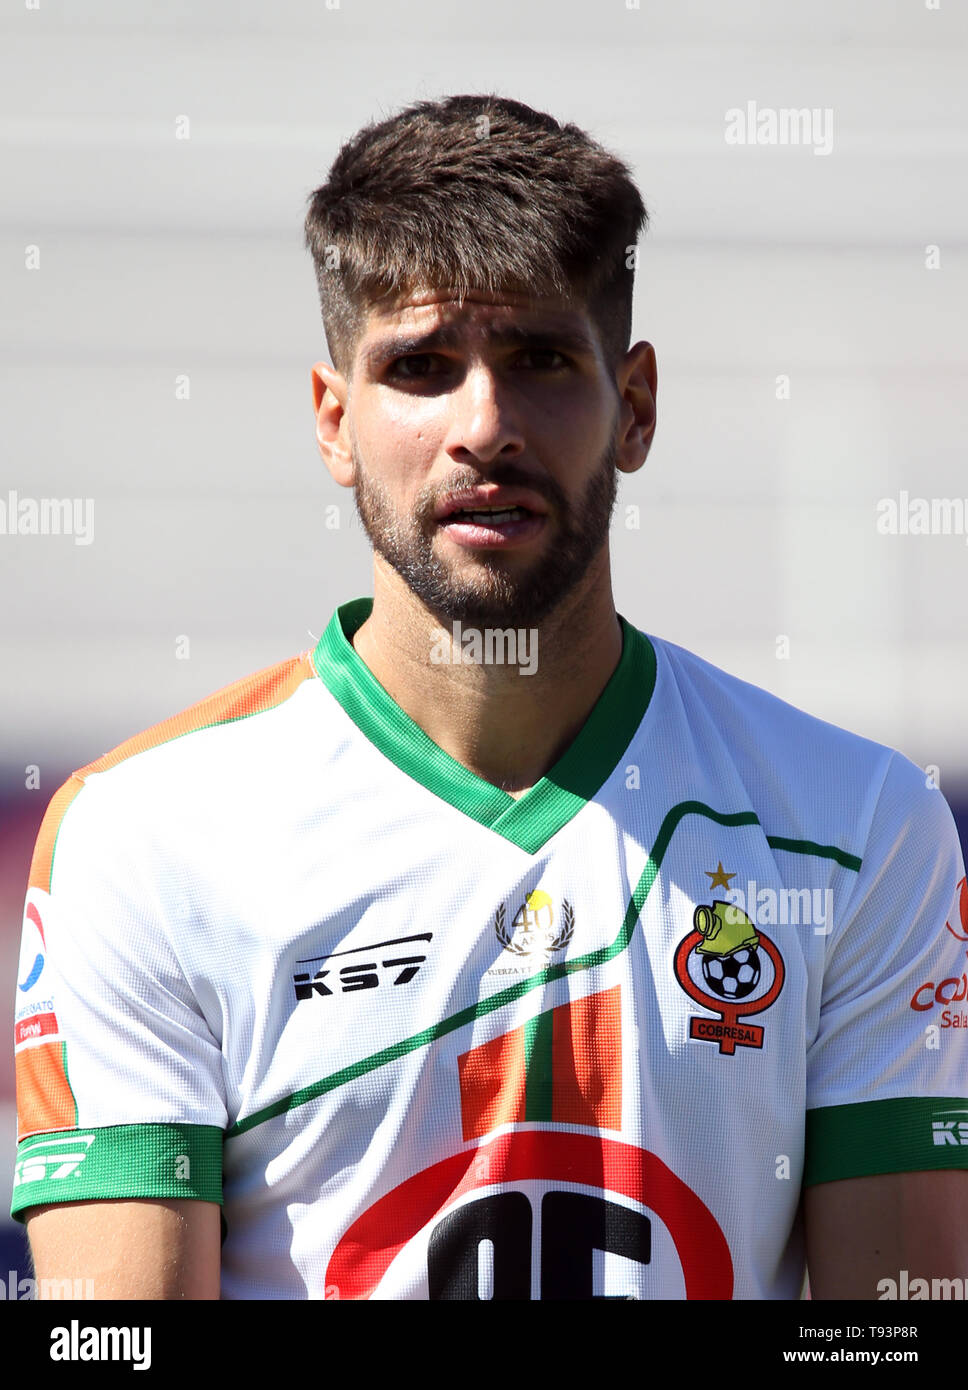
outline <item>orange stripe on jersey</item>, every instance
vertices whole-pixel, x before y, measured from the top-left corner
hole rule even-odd
[[[49,892],[55,845],[64,814],[83,786],[86,776],[107,771],[128,758],[190,733],[257,714],[284,702],[304,680],[316,678],[308,652],[228,685],[187,709],[134,736],[78,771],[55,793],[49,805],[39,832],[30,869],[29,885]]]
[[[464,1141],[481,1136],[505,1124],[524,1122],[526,1113],[525,1029],[518,1028],[459,1056],[458,1060],[463,1132]]]
[[[16,1084],[19,1140],[40,1132],[54,1131],[74,1128],[78,1122],[75,1100],[65,1071],[63,1042],[52,1042],[23,1048],[16,1055]]]
[[[79,774],[75,773],[56,792],[49,803],[36,840],[29,873],[28,887],[38,887],[49,893],[50,878],[56,837],[65,812],[84,784]]]
[[[622,1064],[620,985],[578,1000],[552,1011],[552,1118],[554,1122],[575,1124],[617,1130],[621,1128]]]
[[[464,1141],[483,1136],[504,1124],[532,1121],[580,1125],[601,1129],[621,1129],[622,1092],[621,986],[617,986],[545,1011],[527,1024],[468,1051],[457,1058]]]

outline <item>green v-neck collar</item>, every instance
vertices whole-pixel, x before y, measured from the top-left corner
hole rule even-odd
[[[435,795],[530,854],[534,854],[582,809],[610,776],[632,738],[650,702],[655,683],[656,657],[650,640],[620,617],[623,635],[622,654],[615,671],[571,745],[538,783],[517,799],[472,772],[434,743],[389,695],[354,649],[351,638],[371,613],[373,599],[368,597],[350,601],[337,608],[311,656],[317,674],[357,727],[396,766]]]

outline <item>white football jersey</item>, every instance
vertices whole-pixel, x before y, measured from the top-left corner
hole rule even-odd
[[[815,719],[624,621],[622,659],[574,742],[542,779],[518,800],[472,773],[435,745],[380,686],[351,644],[372,600],[342,605],[313,651],[235,684],[78,771],[53,798],[34,853],[17,990],[16,1031],[20,1143],[13,1208],[97,1197],[191,1198],[224,1203],[222,1296],[233,1299],[786,1299],[798,1297],[805,1269],[798,1207],[802,1185],[883,1172],[968,1166],[968,884],[951,811],[920,769],[895,752]]]

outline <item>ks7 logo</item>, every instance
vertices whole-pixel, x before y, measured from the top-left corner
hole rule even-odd
[[[301,972],[293,974],[293,984],[297,1002],[367,989],[374,989],[387,984],[394,986],[406,985],[415,977],[426,958],[426,954],[401,954],[395,952],[387,956],[375,954],[389,948],[430,941],[433,934],[428,932],[341,951],[318,957],[299,960],[297,964],[310,966],[345,955],[364,956],[363,960],[353,962],[343,967],[324,967],[311,971]]]

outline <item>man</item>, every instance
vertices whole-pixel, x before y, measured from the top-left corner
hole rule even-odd
[[[815,1297],[870,1297],[899,1269],[948,1278],[968,1267],[955,1209],[968,1192],[963,1034],[938,1029],[920,1002],[963,974],[968,896],[953,820],[940,794],[900,755],[813,719],[617,617],[609,584],[608,531],[617,475],[643,465],[655,430],[656,361],[648,342],[629,347],[633,253],[646,212],[625,167],[576,128],[494,96],[421,103],[349,141],[312,199],[307,222],[332,358],[312,370],[318,447],[337,484],[351,489],[374,549],[374,597],[341,606],[314,651],[237,684],[78,772],[53,799],[31,869],[19,994],[20,1155],[14,1208],[26,1213],[39,1276],[93,1278],[98,1296],[359,1299],[796,1298],[808,1258]]]

